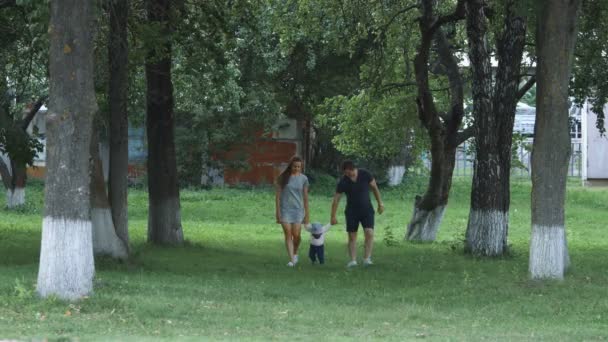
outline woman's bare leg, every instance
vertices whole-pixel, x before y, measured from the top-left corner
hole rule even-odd
[[[292,232],[291,225],[288,223],[281,223],[283,229],[284,235],[285,245],[288,255],[290,261],[293,261],[294,249]]]
[[[292,224],[291,226],[291,230],[293,245],[293,255],[298,255],[298,252],[301,241],[301,224]]]

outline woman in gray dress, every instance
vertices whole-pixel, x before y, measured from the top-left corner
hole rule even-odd
[[[308,224],[309,220],[308,191],[308,178],[302,173],[303,165],[302,159],[298,157],[293,157],[286,169],[278,176],[276,183],[276,222],[281,224],[283,229],[286,247],[289,259],[287,266],[292,267],[298,262],[298,250],[301,239],[301,223]]]

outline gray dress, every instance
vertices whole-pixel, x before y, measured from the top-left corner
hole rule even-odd
[[[280,200],[280,214],[282,223],[302,223],[305,217],[304,200],[304,188],[309,186],[308,178],[303,174],[295,176],[290,176],[288,183],[281,191]]]

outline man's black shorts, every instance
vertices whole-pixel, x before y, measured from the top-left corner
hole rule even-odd
[[[365,210],[367,211],[349,212],[345,212],[346,222],[346,228],[347,232],[357,232],[360,224],[364,229],[369,228],[374,229],[374,215],[375,215],[373,210]]]

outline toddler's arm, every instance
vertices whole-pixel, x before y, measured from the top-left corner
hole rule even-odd
[[[326,224],[325,227],[324,225],[322,229],[322,233],[326,233],[331,227],[331,223]]]

